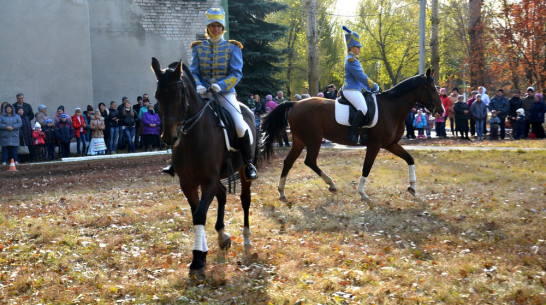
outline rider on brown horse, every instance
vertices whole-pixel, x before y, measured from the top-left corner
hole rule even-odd
[[[228,111],[233,119],[236,131],[239,138],[240,148],[244,161],[246,165],[244,173],[247,180],[252,180],[257,178],[257,171],[253,164],[251,146],[251,142],[254,137],[250,134],[249,127],[243,119],[239,103],[236,98],[235,87],[242,77],[242,69],[243,65],[241,48],[243,48],[242,44],[234,40],[224,41],[225,25],[224,11],[220,8],[212,8],[206,11],[206,32],[208,39],[204,41],[199,41],[193,42],[191,46],[192,52],[192,56],[190,69],[196,83],[196,90],[201,97],[207,97],[207,86],[218,95],[220,105]]]
[[[359,36],[356,32],[349,30],[345,25],[341,28],[346,31],[345,37],[348,53],[345,59],[345,81],[342,89],[344,97],[358,110],[352,122],[350,132],[347,140],[353,143],[357,143],[358,139],[356,135],[357,130],[363,122],[363,120],[368,109],[362,91],[373,92],[379,91],[379,86],[364,74],[362,67],[357,57],[360,53],[362,45],[359,40]],[[361,142],[366,144],[367,136],[367,129],[364,129],[364,133],[361,134]]]

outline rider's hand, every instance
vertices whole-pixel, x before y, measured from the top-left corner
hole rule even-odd
[[[211,89],[215,92],[217,92],[217,93],[221,91],[221,90],[220,86],[216,83],[215,83],[211,85]]]
[[[201,85],[197,85],[196,88],[198,94],[202,95],[206,93],[206,89],[205,87]]]
[[[380,92],[381,90],[378,84],[374,84],[373,89],[374,92]]]

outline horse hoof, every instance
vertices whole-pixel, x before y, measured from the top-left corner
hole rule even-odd
[[[333,193],[336,193],[337,192],[337,188],[335,186],[333,187],[329,187],[329,191]]]
[[[415,189],[414,189],[410,187],[408,187],[407,190],[411,195],[415,196]]]
[[[228,237],[228,238],[224,240],[219,244],[220,248],[220,249],[224,250],[228,250],[231,246],[231,238]]]
[[[279,200],[282,202],[286,203],[287,201],[287,199],[285,195],[283,195],[279,197]]]
[[[361,196],[361,201],[365,201],[368,202],[370,201],[369,197],[365,194],[360,194]]]
[[[199,284],[204,282],[206,278],[205,273],[205,268],[201,268],[199,269],[190,269],[189,274],[189,278],[193,283],[197,283]]]

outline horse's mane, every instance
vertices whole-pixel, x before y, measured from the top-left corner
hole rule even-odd
[[[190,80],[194,88],[196,87],[196,83],[194,77],[193,77],[191,72],[187,66],[186,64],[182,63],[183,67],[183,72],[186,77]],[[180,62],[172,62],[168,67],[171,72],[174,71],[174,70],[179,63]]]
[[[411,77],[399,83],[395,86],[392,88],[388,90],[383,92],[383,94],[385,94],[390,98],[396,98],[401,96],[413,90],[419,86],[423,84],[423,83],[426,79],[427,78],[422,76],[424,75],[418,75]]]

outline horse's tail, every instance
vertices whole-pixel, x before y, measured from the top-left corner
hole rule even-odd
[[[295,104],[295,102],[286,102],[279,105],[266,116],[263,120],[261,126],[263,145],[263,150],[268,156],[273,154],[273,144],[276,140],[281,138],[282,132],[287,128],[288,124],[288,114],[289,112]]]

